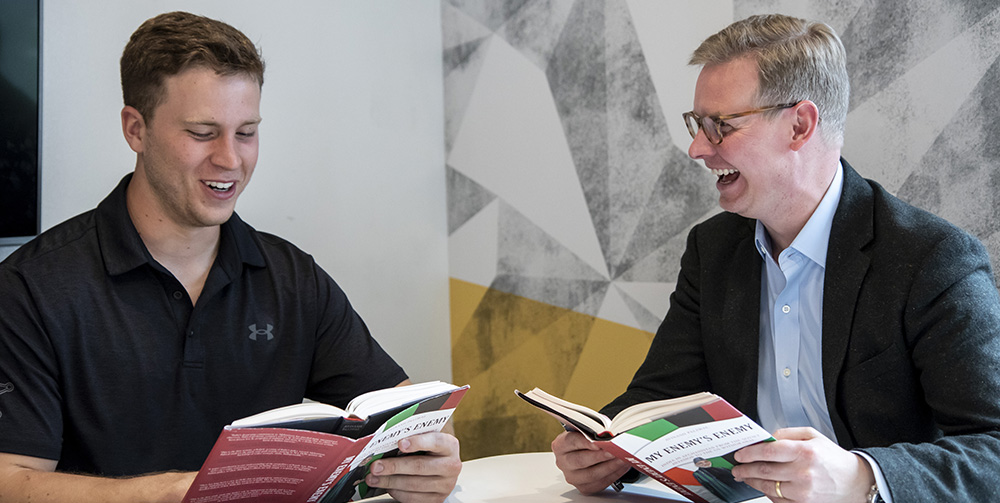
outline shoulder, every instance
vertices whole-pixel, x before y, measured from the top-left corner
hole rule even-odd
[[[921,305],[932,301],[943,291],[960,282],[972,286],[979,292],[995,295],[995,284],[989,255],[985,247],[975,236],[931,212],[914,206],[891,194],[875,181],[863,180],[866,197],[855,200],[842,212],[846,215],[836,237],[831,236],[830,254],[834,256],[855,257],[848,249],[856,246],[866,258],[873,283],[882,289],[909,290],[913,302]],[[853,263],[847,258],[833,263],[848,266]]]
[[[255,262],[251,256],[253,251],[259,252],[261,263],[268,271],[268,275],[283,283],[301,285],[305,282],[313,284],[325,291],[331,287],[335,290],[340,290],[332,278],[317,262],[313,256],[289,240],[268,232],[260,231],[241,221],[240,225],[245,231],[245,238],[237,238],[242,242],[238,245],[245,261]],[[245,243],[244,239],[250,240]]]
[[[966,248],[983,248],[980,242],[969,233],[935,214],[912,205],[896,197],[875,181],[863,178],[845,162],[845,176],[844,189],[834,222],[834,233],[831,237],[831,249],[841,245],[871,249],[875,252],[883,251],[893,256],[911,259],[927,253],[940,244],[954,243]]]
[[[298,260],[313,261],[312,255],[306,252],[290,241],[274,234],[257,230],[252,227],[247,225],[251,235],[259,247],[262,253],[268,256],[286,256],[291,259]]]
[[[30,267],[40,264],[62,263],[69,259],[79,259],[81,255],[97,252],[97,242],[95,226],[95,210],[91,210],[65,221],[45,231],[33,239],[18,248],[0,264],[6,268],[15,268]]]

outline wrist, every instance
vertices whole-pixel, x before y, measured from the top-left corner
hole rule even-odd
[[[874,469],[869,462],[866,457],[854,452],[857,458],[859,465],[859,480],[854,487],[859,490],[862,497],[860,500],[866,503],[874,503],[872,499],[872,487],[877,488],[877,482]],[[851,500],[858,501],[856,496]],[[878,503],[882,503],[880,499]]]
[[[868,493],[866,503],[884,503],[884,501],[880,494],[879,489],[877,483],[873,483]]]
[[[153,475],[138,477],[131,480],[140,485],[136,494],[142,494],[141,500],[156,503],[176,503],[181,502],[193,482],[197,472],[166,472]]]

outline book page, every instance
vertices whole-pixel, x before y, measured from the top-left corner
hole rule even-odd
[[[515,389],[516,394],[537,407],[543,408],[546,412],[553,413],[578,424],[573,426],[583,426],[594,435],[598,435],[610,429],[611,419],[604,415],[587,407],[564,400],[548,393],[538,388],[534,388],[525,394]]]
[[[636,426],[709,403],[718,399],[716,395],[706,392],[701,392],[696,394],[670,399],[642,403],[631,406],[621,411],[611,422],[611,431],[616,434],[626,431]]]
[[[347,412],[335,406],[318,402],[304,402],[266,411],[234,421],[231,426],[237,428],[249,427],[282,423],[346,416]]]
[[[366,418],[372,414],[399,406],[438,394],[458,389],[457,386],[439,381],[432,381],[410,385],[378,390],[362,394],[352,399],[345,410],[360,418]]]

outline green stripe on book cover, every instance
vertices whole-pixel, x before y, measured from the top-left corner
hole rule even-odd
[[[666,434],[678,429],[678,426],[664,419],[659,419],[631,429],[624,433],[646,439],[651,441],[659,438]]]
[[[419,404],[415,404],[410,407],[402,411],[394,416],[388,420],[385,424],[384,430],[388,430],[403,420],[410,417],[414,415],[418,408]]]
[[[713,467],[719,467],[729,469],[731,470],[735,465],[728,460],[724,457],[714,457],[709,459]]]

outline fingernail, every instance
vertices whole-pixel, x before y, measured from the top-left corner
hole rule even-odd
[[[381,474],[384,470],[383,464],[381,463],[373,463],[371,467],[371,473],[374,474]]]
[[[378,477],[373,476],[369,476],[366,481],[369,486],[373,486],[377,487],[380,481]]]
[[[411,443],[408,439],[404,439],[400,441],[399,440],[398,446],[401,450],[406,451],[410,448]]]

